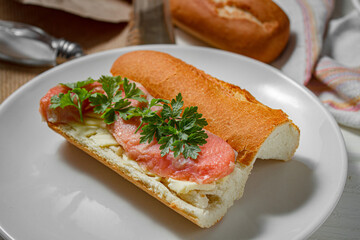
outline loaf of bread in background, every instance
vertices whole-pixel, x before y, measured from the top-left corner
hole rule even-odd
[[[282,110],[272,109],[259,102],[247,91],[239,87],[222,81],[211,76],[191,65],[186,63],[181,60],[163,52],[145,50],[129,52],[119,57],[114,63],[111,69],[111,74],[129,78],[143,85],[154,98],[173,99],[179,92],[183,95],[184,106],[198,106],[198,110],[207,120],[208,124],[207,129],[227,142],[238,152],[237,161],[243,166],[252,166],[256,158],[287,160],[291,159],[298,146],[300,133],[298,128]]]
[[[179,0],[170,0],[171,13],[174,24],[178,27],[212,46],[222,49],[237,53],[268,63],[276,59],[284,49],[289,39],[290,27],[289,19],[282,9],[271,0],[193,0],[189,1]]]

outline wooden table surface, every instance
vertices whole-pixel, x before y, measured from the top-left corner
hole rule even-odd
[[[65,12],[29,5],[25,5],[9,0],[0,0],[0,19],[21,22],[31,24],[40,27],[50,34],[56,37],[61,37],[71,41],[79,43],[87,54],[115,48],[124,47],[126,44],[127,23],[121,23],[116,24],[100,22],[76,16]],[[310,239],[360,239],[360,130],[357,130],[341,127],[347,146],[349,158],[349,172],[344,192],[337,206],[331,215],[327,220],[313,235]],[[0,61],[0,104],[18,88],[41,73],[49,69],[49,67],[39,67],[35,68],[12,64]],[[338,11],[344,11],[344,9],[338,9]],[[346,0],[343,3],[351,1]]]

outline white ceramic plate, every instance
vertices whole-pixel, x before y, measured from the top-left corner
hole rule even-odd
[[[347,172],[347,157],[342,137],[336,123],[311,93],[269,66],[241,56],[222,51],[207,48],[191,47],[182,47],[171,45],[157,45],[118,49],[84,57],[58,66],[40,75],[18,90],[1,105],[0,112],[0,225],[3,231],[17,240],[26,239],[180,239],[299,239],[307,237],[321,225],[333,210],[342,192]],[[282,108],[301,129],[301,137],[300,146],[292,161],[286,163],[267,160],[257,161],[245,189],[244,197],[237,201],[220,223],[209,229],[201,229],[160,203],[84,153],[66,142],[63,138],[51,131],[41,119],[38,109],[39,100],[50,88],[60,82],[67,82],[83,80],[90,76],[96,78],[104,74],[109,74],[109,69],[116,58],[125,52],[145,48],[167,52],[192,64],[219,78],[247,89],[262,102],[274,108]]]

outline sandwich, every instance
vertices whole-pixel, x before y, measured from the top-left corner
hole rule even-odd
[[[299,130],[282,110],[273,110],[260,103],[246,91],[210,76],[190,65],[165,53],[150,51],[136,51],[120,56],[111,67],[112,76],[103,76],[96,80],[91,78],[81,81],[60,84],[50,89],[40,101],[40,113],[50,128],[78,147],[140,188],[197,225],[203,228],[211,227],[223,217],[236,200],[243,195],[245,184],[256,158],[290,160],[299,143]],[[218,124],[219,113],[216,113],[215,101],[222,101],[226,104],[232,102],[230,106],[222,107],[223,120]],[[174,84],[174,89],[171,88],[171,76],[182,74],[183,84]],[[164,65],[148,65],[146,61],[156,57],[158,63],[164,61]],[[238,129],[233,128],[232,135],[229,130],[241,123],[245,125]],[[157,71],[171,74],[166,76],[156,75]],[[227,116],[234,108],[238,111]],[[229,125],[223,125],[225,120]],[[208,107],[204,108],[208,100]]]

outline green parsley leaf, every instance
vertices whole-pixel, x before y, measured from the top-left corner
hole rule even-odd
[[[55,109],[59,107],[63,108],[68,105],[72,105],[72,103],[70,95],[65,97],[64,98],[64,93],[60,93],[60,94],[52,96],[51,101],[50,109]],[[67,98],[69,99],[64,99]]]
[[[157,112],[153,111],[152,108],[156,106],[161,106],[161,103],[169,103],[169,101],[168,100],[160,99],[155,99],[155,98],[150,101],[150,103],[147,107],[141,108],[134,108],[130,110],[128,116],[127,115],[127,120],[132,118],[134,117],[138,117],[142,118],[140,124],[135,132],[135,133],[139,131],[145,123],[151,123],[156,127],[160,126],[163,122],[163,120],[157,114]],[[140,142],[142,143],[151,142],[155,133],[156,136],[160,136],[159,135],[158,131],[153,131],[153,129],[151,128],[146,128],[141,130],[143,130],[143,135],[148,135],[152,134],[151,138],[147,137],[143,137]],[[148,140],[151,139],[150,141]]]
[[[141,123],[137,130],[141,129],[141,143],[152,142],[155,138],[160,145],[161,153],[162,157],[173,150],[175,158],[181,154],[186,158],[191,158],[196,159],[201,149],[198,147],[206,143],[207,134],[202,128],[207,125],[206,120],[197,111],[197,107],[193,107],[182,109],[184,104],[180,93],[175,97],[177,98],[171,100],[170,105],[168,101],[156,100],[152,99],[152,104],[150,103],[149,107],[141,109],[139,108],[134,109],[132,114],[127,117],[139,116],[142,117]],[[160,116],[155,112],[151,111],[151,105],[157,104],[162,103],[162,109]]]
[[[89,98],[91,94],[85,89],[83,87],[96,81],[91,78],[88,78],[87,80],[75,82],[73,83],[62,83],[60,84],[67,87],[71,89],[66,93],[67,94],[61,93],[58,95],[54,95],[51,99],[51,103],[50,108],[54,109],[59,108],[57,107],[63,108],[67,106],[73,106],[77,108],[79,112],[81,122],[83,120],[82,107],[85,100]]]
[[[61,83],[61,85],[69,87],[70,89],[81,88],[82,88],[87,85],[95,82],[95,80],[91,78],[88,78],[87,80],[75,82],[76,83]]]
[[[159,136],[158,129],[158,125],[156,124],[146,124],[148,125],[143,125],[141,129],[142,129],[140,140],[140,143],[150,143],[154,140],[154,136],[157,140]]]
[[[62,93],[58,94],[60,95],[54,95],[51,99],[51,103],[50,108],[54,109],[58,107],[61,107],[62,109],[67,106],[73,106],[77,108],[79,112],[81,122],[82,121],[83,121],[82,107],[85,100],[89,98],[91,94],[85,89],[83,88],[75,88],[71,90],[69,90],[66,94]]]
[[[173,138],[170,136],[166,136],[168,137],[162,137],[158,143],[163,145],[160,146],[161,154],[162,157],[169,153],[170,151],[173,147]]]
[[[108,108],[108,110],[107,108],[101,117],[105,120],[103,121],[107,124],[110,124],[116,121],[117,119],[116,113],[114,109],[112,108]]]
[[[183,152],[182,152],[185,158],[189,158],[189,157],[193,159],[196,159],[198,155],[201,150],[199,146],[195,145],[190,145],[185,143],[184,145],[184,149]]]
[[[181,113],[182,113],[182,109],[181,108],[183,107],[184,101],[183,103],[181,94],[178,94],[176,97],[176,99],[172,99],[171,103],[172,111],[172,116],[170,117],[175,118],[179,118]]]
[[[123,85],[125,94],[125,98],[132,99],[136,100],[140,102],[147,102],[147,100],[146,98],[142,97],[142,95],[146,95],[138,88],[137,88],[135,83],[129,83],[128,79],[126,78],[124,78],[124,82]]]
[[[89,99],[91,103],[91,105],[95,106],[93,112],[94,110],[94,113],[100,114],[104,113],[107,108],[111,105],[111,102],[109,102],[107,96],[103,94],[99,93],[95,93],[91,95]]]
[[[123,82],[120,76],[113,77],[111,76],[101,76],[98,82],[102,84],[102,87],[105,92],[107,96],[108,100],[112,100],[115,95],[120,87],[120,83],[121,85]]]
[[[172,144],[172,148],[171,149],[174,153],[174,157],[177,158],[180,154],[181,153],[185,152],[184,151],[184,147],[185,147],[183,142],[179,140],[177,140]],[[185,158],[185,155],[184,156]]]
[[[94,105],[94,112],[102,115],[100,117],[104,119],[105,123],[110,124],[116,121],[119,116],[125,120],[130,119],[128,115],[134,116],[139,113],[132,111],[135,108],[129,105],[132,103],[128,99],[133,99],[142,102],[147,102],[146,98],[143,97],[144,93],[138,88],[135,83],[129,83],[129,80],[126,78],[123,79],[119,76],[101,76],[101,78],[97,81],[102,84],[102,87],[106,94],[96,93],[90,96],[90,102],[93,107]]]

